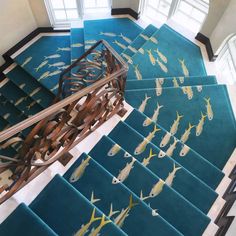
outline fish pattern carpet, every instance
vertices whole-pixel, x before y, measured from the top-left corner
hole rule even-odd
[[[12,58],[15,63],[10,70],[5,73],[7,79],[0,85],[0,130],[2,131],[41,111],[51,105],[57,93],[59,79],[61,72],[79,58],[95,43],[100,40],[106,40],[123,58],[129,66],[125,95],[126,102],[134,108],[125,119],[121,119],[110,133],[102,136],[89,153],[79,155],[63,176],[56,175],[34,200],[27,206],[22,202],[0,225],[0,236],[26,235],[95,236],[102,235],[159,236],[189,236],[212,235],[209,230],[217,231],[218,227],[211,212],[217,208],[215,204],[224,202],[222,195],[218,190],[219,185],[229,176],[223,170],[236,146],[236,128],[234,115],[226,86],[217,84],[216,76],[207,75],[200,48],[167,25],[163,25],[159,29],[149,24],[144,30],[129,18],[115,18],[111,19],[84,21],[84,28],[71,28],[70,34],[42,36],[24,50]],[[13,145],[5,149],[0,149],[0,155],[17,156],[18,146]],[[19,134],[25,138],[30,129]]]

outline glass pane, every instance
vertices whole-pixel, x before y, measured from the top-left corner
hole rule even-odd
[[[77,10],[68,10],[66,11],[67,15],[67,18],[70,19],[78,19],[79,18]]]
[[[56,20],[66,20],[67,19],[66,14],[67,13],[63,10],[55,10],[54,12]]]
[[[109,0],[98,0],[98,3],[99,7],[103,7],[104,8],[109,7]]]
[[[159,1],[157,0],[148,0],[148,5],[154,7],[152,8],[157,8],[157,7],[159,3]]]
[[[65,8],[77,8],[77,5],[76,0],[64,0]]]
[[[63,8],[64,8],[63,0],[51,0],[52,6],[54,9]]]
[[[199,22],[203,22],[206,16],[204,13],[196,9],[194,9],[192,13],[192,17],[195,19]]]
[[[84,0],[84,8],[92,8],[96,7],[96,1],[94,0]]]
[[[182,1],[179,6],[179,10],[180,9],[184,12],[188,14],[191,14],[191,12],[193,8],[192,6],[183,1]]]
[[[158,10],[165,15],[168,16],[170,5],[167,3],[163,1],[162,0],[159,6],[159,9]]]

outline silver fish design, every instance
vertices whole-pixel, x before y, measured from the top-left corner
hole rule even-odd
[[[145,96],[145,98],[142,102],[138,109],[139,111],[143,113],[144,112],[147,105],[148,100],[152,98],[150,97],[148,97],[146,93]]]

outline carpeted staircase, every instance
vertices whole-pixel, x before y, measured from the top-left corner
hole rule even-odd
[[[218,85],[215,76],[207,76],[200,48],[166,25],[158,29],[150,24],[145,30],[132,21],[126,18],[84,21],[84,29],[72,28],[70,36],[64,35],[43,36],[23,51],[13,57],[15,63],[6,74],[7,79],[0,83],[0,131],[5,129],[48,107],[54,100],[57,92],[60,73],[100,39],[104,39],[122,56],[129,66],[125,97],[126,101],[134,108],[125,119],[121,120],[107,136],[104,135],[88,154],[83,153],[63,176],[56,175],[52,180],[28,207],[23,202],[0,226],[0,235],[6,236],[21,235],[60,235],[93,236],[98,235],[173,236],[182,235],[191,236],[210,235],[218,230],[211,213],[218,203],[225,203],[217,189],[223,179],[228,179],[223,170],[236,146],[236,130],[235,119],[225,85]],[[0,154],[15,156],[17,152],[17,146],[13,146],[5,150],[0,150]],[[20,135],[27,135],[27,130]]]

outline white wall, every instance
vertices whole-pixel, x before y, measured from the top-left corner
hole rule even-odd
[[[0,55],[5,53],[9,49],[30,33],[37,28],[37,24],[32,13],[28,0],[0,0]],[[1,66],[4,62],[3,58],[0,56],[0,64]]]
[[[51,26],[49,18],[47,12],[44,2],[44,0],[28,0],[29,2],[33,13],[38,26],[39,27],[49,27]]]
[[[141,1],[142,0],[112,0],[112,8],[130,8],[137,12],[139,11],[139,5]]]

